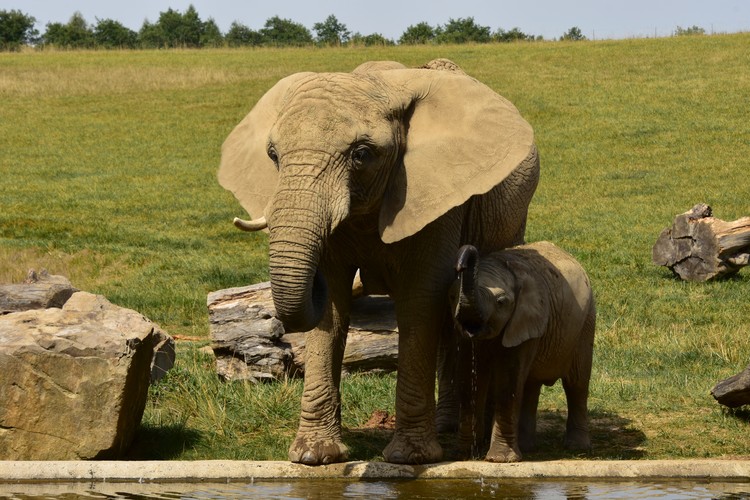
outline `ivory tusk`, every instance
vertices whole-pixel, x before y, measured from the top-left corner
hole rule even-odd
[[[238,228],[245,231],[257,231],[265,229],[269,226],[268,225],[265,216],[249,221],[245,220],[235,217],[233,221],[234,225]]]

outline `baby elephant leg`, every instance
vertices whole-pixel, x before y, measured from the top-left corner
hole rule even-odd
[[[521,412],[521,402],[527,370],[520,367],[517,359],[510,358],[506,360],[501,360],[498,364],[505,368],[500,370],[500,375],[495,380],[493,426],[489,450],[484,459],[491,462],[519,462],[523,457],[518,443],[519,423]]]
[[[592,364],[595,323],[595,314],[592,306],[580,336],[581,341],[569,373],[562,381],[566,396],[568,409],[568,416],[566,428],[565,447],[569,449],[587,451],[591,449],[587,403],[589,392],[589,386]]]
[[[537,411],[541,388],[542,384],[534,381],[528,380],[526,383],[523,395],[519,425],[519,445],[522,452],[534,451],[536,440],[536,431]]]

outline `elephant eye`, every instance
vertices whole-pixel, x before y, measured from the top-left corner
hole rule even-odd
[[[278,169],[278,161],[279,161],[277,152],[273,146],[269,146],[269,147],[267,151],[268,156],[274,163],[277,167]]]
[[[365,163],[370,160],[373,155],[372,151],[370,147],[366,145],[359,145],[352,150],[351,157],[353,162],[358,165],[361,165]]]

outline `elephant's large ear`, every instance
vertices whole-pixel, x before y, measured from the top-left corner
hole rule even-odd
[[[486,193],[501,182],[522,162],[534,153],[533,129],[520,115],[515,106],[485,85],[460,72],[420,69],[384,71],[381,77],[403,91],[403,105],[407,112],[407,136],[402,171],[395,172],[380,212],[380,233],[384,242],[391,243],[412,235],[454,207],[459,206],[474,195]]]
[[[253,217],[264,216],[264,210],[274,192],[277,181],[277,171],[267,152],[267,144],[269,133],[285,100],[288,90],[298,81],[313,73],[298,73],[282,79],[264,95],[260,99],[245,118],[236,126],[223,143],[220,167],[218,173],[220,185],[233,193],[243,207]]]
[[[515,276],[516,285],[515,294],[515,307],[510,319],[506,325],[502,339],[503,347],[515,347],[528,340],[542,337],[547,330],[550,313],[550,298],[545,287],[535,274],[534,270],[524,263],[515,263],[512,271]]]

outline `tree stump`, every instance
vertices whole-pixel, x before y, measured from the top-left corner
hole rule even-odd
[[[243,380],[253,382],[277,380],[287,376],[294,377],[304,375],[305,357],[305,333],[286,334],[280,321],[276,318],[271,293],[270,283],[266,282],[250,286],[221,290],[210,293],[207,300],[212,348],[217,359],[216,371],[223,380]],[[397,370],[398,339],[394,308],[391,300],[384,296],[362,296],[353,300],[350,324],[342,368],[347,372],[384,372]]]
[[[715,386],[711,391],[712,396],[721,404],[729,407],[734,408],[744,405],[750,405],[750,364],[745,370],[733,376],[719,382]]]
[[[731,275],[750,262],[750,217],[744,217],[732,222],[727,222],[713,217],[711,207],[705,204],[697,204],[689,211],[676,216],[672,226],[663,230],[652,249],[652,259],[655,264],[668,267],[679,277],[688,281],[707,281]]]

